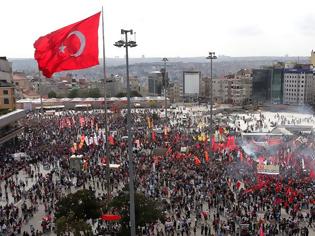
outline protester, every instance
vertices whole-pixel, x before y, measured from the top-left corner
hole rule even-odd
[[[313,232],[315,214],[314,167],[314,139],[310,136],[303,136],[302,142],[297,135],[276,139],[265,136],[259,138],[253,137],[246,139],[241,137],[240,133],[267,130],[276,124],[288,124],[315,123],[314,117],[301,118],[287,117],[277,114],[271,120],[260,114],[247,117],[238,114],[229,116],[229,121],[215,120],[214,138],[209,139],[210,128],[202,122],[208,113],[186,109],[169,111],[169,121],[162,118],[163,111],[148,109],[138,109],[132,113],[133,150],[135,169],[135,186],[137,191],[162,202],[167,218],[166,222],[157,222],[141,229],[142,235],[257,235],[261,230],[266,235],[307,235]],[[94,189],[98,198],[106,199],[106,164],[108,160],[104,150],[105,144],[104,113],[94,110],[84,112],[65,111],[50,115],[31,113],[20,123],[25,126],[25,131],[13,144],[1,146],[0,151],[6,159],[1,160],[0,173],[2,180],[1,188],[0,227],[2,234],[21,234],[23,228],[23,235],[37,235],[52,228],[45,221],[41,221],[41,228],[30,223],[39,209],[44,209],[41,217],[53,218],[55,203],[66,194],[81,188]],[[126,111],[116,111],[108,116],[108,146],[111,163],[121,164],[119,168],[113,169],[110,174],[111,193],[114,197],[128,182]],[[105,222],[97,221],[94,234],[99,235],[120,230],[119,222],[110,227]],[[72,170],[68,157],[82,154],[84,159],[83,171]],[[279,173],[274,175],[259,174],[259,168],[266,163],[279,166]],[[19,152],[24,153],[28,156],[17,160],[10,158],[11,154]]]

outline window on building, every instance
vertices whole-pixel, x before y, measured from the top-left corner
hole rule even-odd
[[[4,100],[4,104],[9,104],[9,99],[8,98],[4,98],[3,102]]]
[[[6,95],[8,95],[8,90],[3,90],[3,94]]]

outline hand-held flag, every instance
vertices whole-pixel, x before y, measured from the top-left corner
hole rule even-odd
[[[56,72],[67,70],[81,69],[90,67],[99,64],[98,55],[98,31],[100,12],[94,15],[76,23],[69,25],[50,33],[37,39],[34,44],[35,52],[34,56],[38,63],[38,67],[42,71],[43,75],[49,78]]]

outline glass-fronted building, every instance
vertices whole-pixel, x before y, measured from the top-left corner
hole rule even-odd
[[[284,72],[284,68],[273,68],[271,71],[271,102],[275,104],[282,104],[283,102],[283,86]]]
[[[253,78],[252,83],[252,101],[256,104],[264,104],[262,103],[270,102],[271,96],[271,86],[272,70],[270,69],[253,69],[252,78]]]

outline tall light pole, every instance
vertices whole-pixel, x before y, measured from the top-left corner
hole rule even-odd
[[[127,87],[127,103],[128,101],[127,107],[128,111],[127,112],[127,119],[128,141],[128,148],[129,170],[129,182],[130,204],[130,235],[132,236],[136,236],[135,217],[135,210],[134,189],[134,170],[133,163],[132,142],[132,138],[133,138],[131,130],[131,115],[130,94],[129,69],[128,48],[129,47],[136,47],[137,45],[135,41],[128,41],[128,33],[133,34],[133,30],[127,30],[121,29],[121,34],[125,36],[125,40],[120,40],[115,43],[114,46],[119,47],[125,47],[126,49],[126,65]]]
[[[168,119],[166,118],[168,118],[167,115],[167,94],[166,96],[167,88],[167,84],[168,82],[166,76],[166,64],[168,60],[167,58],[163,58],[162,60],[164,63],[164,69],[162,74],[163,76],[164,93],[164,98],[165,102],[164,100],[165,117],[166,123]]]
[[[212,145],[213,127],[213,83],[212,68],[212,64],[214,59],[217,59],[217,56],[215,56],[215,52],[209,52],[209,56],[205,59],[209,59],[210,61],[210,91],[209,89],[210,97],[210,148],[211,146],[209,154],[209,155],[211,159],[213,155],[212,150]]]

